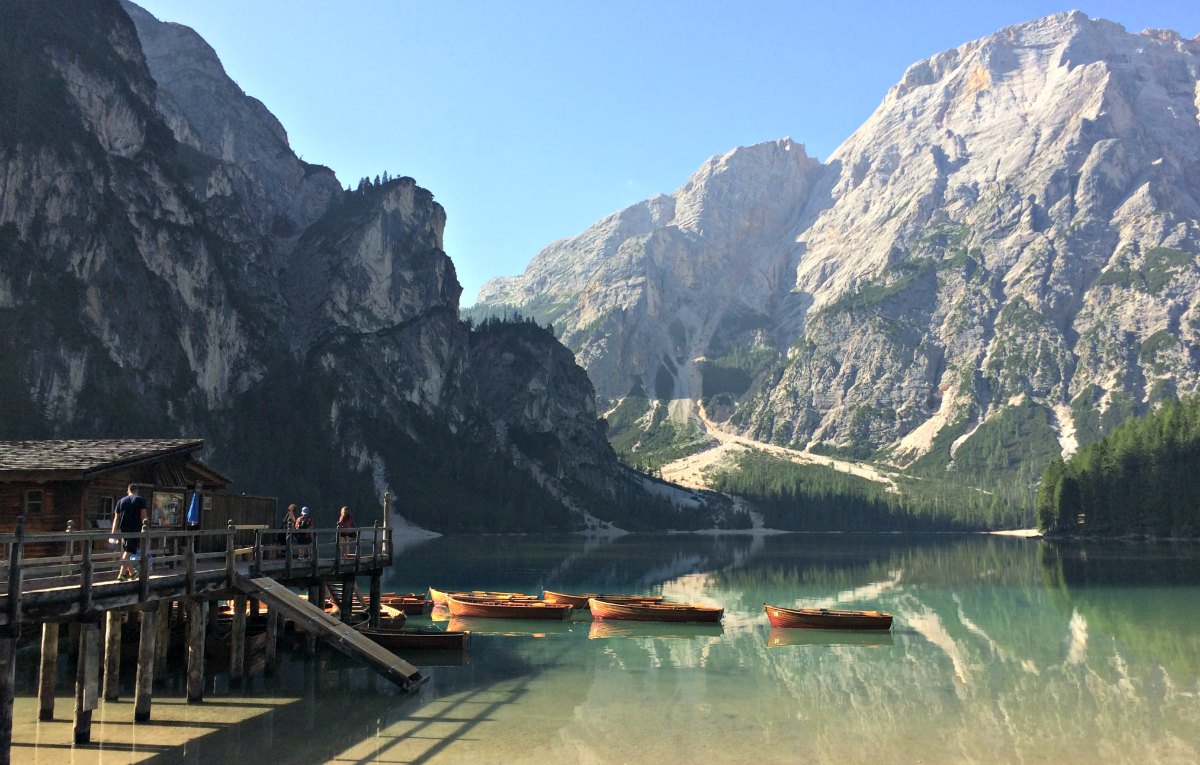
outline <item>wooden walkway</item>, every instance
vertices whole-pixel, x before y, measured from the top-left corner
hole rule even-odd
[[[204,691],[204,646],[211,604],[218,599],[233,599],[229,673],[232,680],[244,676],[246,618],[251,600],[269,603],[267,651],[273,662],[274,640],[285,613],[312,637],[310,651],[318,635],[340,651],[359,658],[407,691],[419,687],[425,680],[419,670],[318,608],[323,582],[339,581],[343,592],[353,593],[355,577],[369,576],[373,605],[372,622],[377,624],[381,575],[392,562],[392,535],[389,527],[305,530],[306,537],[295,531],[230,525],[220,530],[165,530],[143,526],[142,531],[114,536],[139,538],[144,555],[131,563],[135,575],[123,581],[117,578],[122,562],[112,548],[108,531],[24,533],[21,517],[13,534],[0,534],[0,741],[0,765],[10,763],[16,644],[24,628],[36,627],[42,631],[41,672],[39,678],[39,717],[54,718],[56,663],[61,622],[78,622],[75,704],[75,743],[90,742],[92,713],[101,695],[111,701],[119,690],[117,666],[123,615],[141,616],[134,722],[150,721],[155,667],[167,653],[155,647],[166,640],[171,612],[187,615],[187,701],[202,702]],[[292,593],[287,587],[308,588],[309,602]],[[351,605],[344,602],[343,616],[349,618]],[[103,691],[99,680],[103,663]]]

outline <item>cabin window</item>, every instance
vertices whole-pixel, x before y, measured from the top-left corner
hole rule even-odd
[[[113,497],[99,497],[99,507],[98,520],[105,521],[111,521],[115,502]]]
[[[30,489],[25,492],[25,497],[24,512],[27,514],[41,513],[43,508],[44,496],[43,490],[39,489]]]

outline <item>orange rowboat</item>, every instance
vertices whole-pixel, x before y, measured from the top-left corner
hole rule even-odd
[[[589,608],[588,601],[594,598],[608,602],[619,603],[663,602],[663,596],[621,595],[611,595],[590,593],[586,594],[571,594],[543,591],[543,601],[555,603],[564,603],[581,610]]]
[[[813,608],[792,609],[764,604],[764,609],[773,628],[793,628],[851,630],[874,630],[883,631],[890,630],[893,618],[890,613],[874,611],[838,610],[833,609]]]
[[[513,592],[469,591],[441,591],[430,587],[429,592],[430,598],[433,602],[435,607],[446,605],[446,598],[450,596],[475,599],[504,601],[515,600],[536,601],[540,599],[536,596]]]
[[[706,623],[719,622],[724,614],[722,608],[680,603],[614,603],[593,598],[588,602],[593,618],[603,619],[668,622],[699,622]]]
[[[445,600],[452,617],[470,617],[522,619],[566,620],[574,609],[569,605],[526,600],[497,600],[463,599],[449,595]]]

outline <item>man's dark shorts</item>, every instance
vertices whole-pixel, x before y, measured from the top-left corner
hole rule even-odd
[[[141,538],[135,537],[128,537],[123,540],[123,550],[131,555],[135,554],[139,551]]]

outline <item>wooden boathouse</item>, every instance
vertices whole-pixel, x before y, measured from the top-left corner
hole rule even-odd
[[[54,719],[56,701],[56,667],[64,623],[77,659],[74,695],[74,741],[79,744],[91,742],[91,716],[100,701],[118,698],[122,626],[128,618],[139,624],[134,723],[150,720],[155,671],[164,672],[172,624],[186,626],[187,702],[203,701],[206,634],[217,623],[216,601],[233,601],[229,632],[229,675],[235,680],[245,676],[246,622],[266,604],[266,665],[274,663],[275,643],[285,617],[308,636],[309,651],[321,637],[335,648],[362,660],[407,690],[424,681],[418,669],[380,647],[344,623],[354,611],[354,584],[359,575],[370,579],[369,620],[378,624],[381,575],[392,559],[392,531],[388,524],[390,497],[384,495],[384,525],[354,529],[312,529],[310,541],[274,527],[274,499],[220,494],[231,482],[195,458],[202,440],[160,440],[0,442],[0,677],[0,765],[11,762],[16,644],[23,634],[40,631],[39,719]],[[130,482],[142,485],[152,513],[140,531],[116,537],[137,536],[152,555],[139,557],[134,580],[119,581],[120,554],[110,546],[111,508]],[[193,492],[202,503],[202,523],[188,528],[182,522]],[[340,619],[325,613],[323,592],[340,591]]]

